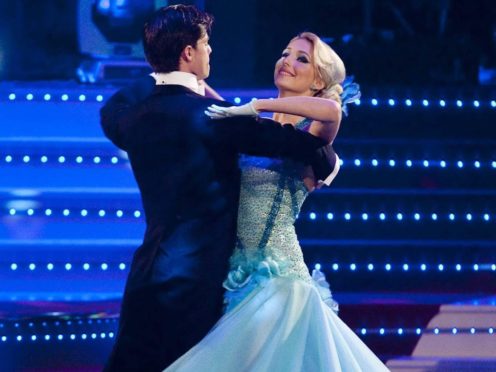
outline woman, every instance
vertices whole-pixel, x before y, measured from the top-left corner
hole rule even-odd
[[[356,335],[336,315],[337,305],[332,299],[329,287],[322,273],[315,271],[311,277],[304,261],[294,228],[294,223],[306,195],[318,185],[310,171],[302,165],[288,160],[278,161],[265,158],[245,157],[242,161],[242,175],[238,224],[238,243],[230,262],[231,270],[224,284],[226,291],[226,313],[213,329],[202,341],[169,367],[166,371],[344,371],[386,371],[387,369]],[[255,101],[247,105],[229,108],[211,107],[209,115],[215,118],[239,115],[255,115],[260,111],[272,111],[277,121],[294,125],[332,142],[338,131],[341,118],[341,85],[345,77],[344,65],[338,56],[313,33],[303,33],[291,40],[275,67],[275,83],[279,91],[279,99]]]

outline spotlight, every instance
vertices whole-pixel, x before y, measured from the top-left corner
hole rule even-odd
[[[78,30],[80,53],[89,55],[91,59],[82,62],[77,72],[78,77],[81,82],[92,83],[103,80],[120,80],[136,76],[143,76],[151,71],[149,66],[144,60],[144,55],[141,44],[141,37],[143,25],[155,10],[155,1],[151,0],[80,0],[78,12]]]

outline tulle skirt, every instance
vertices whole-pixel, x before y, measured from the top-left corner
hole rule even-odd
[[[350,371],[361,371],[365,372],[388,371],[385,366],[355,334],[350,328],[346,326],[323,300],[316,286],[299,279],[284,277],[275,277],[256,288],[239,304],[223,316],[206,337],[168,368],[164,371],[209,372],[240,372],[251,371],[255,372]]]

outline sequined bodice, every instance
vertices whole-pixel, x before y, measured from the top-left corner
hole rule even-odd
[[[240,163],[242,171],[237,230],[238,239],[236,248],[231,260],[231,270],[241,269],[247,274],[254,272],[262,261],[272,262],[282,271],[282,275],[296,277],[307,281],[311,281],[308,269],[305,264],[295,230],[294,223],[308,192],[302,180],[303,164],[288,160],[280,160],[257,157],[244,156]]]

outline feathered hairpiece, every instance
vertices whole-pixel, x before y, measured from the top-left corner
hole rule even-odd
[[[343,91],[340,95],[342,103],[342,110],[347,117],[348,115],[348,111],[347,104],[352,103],[360,99],[361,95],[360,88],[359,84],[353,82],[354,76],[349,76],[345,78],[342,84]]]

